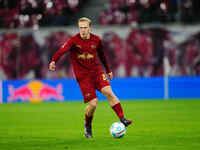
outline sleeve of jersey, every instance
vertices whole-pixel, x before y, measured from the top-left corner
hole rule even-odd
[[[52,60],[53,61],[57,62],[63,54],[64,54],[69,51],[72,46],[72,39],[68,39],[70,40],[67,40],[57,52],[53,55]]]
[[[111,71],[110,66],[109,68],[108,62],[105,55],[103,48],[103,47],[101,40],[98,48],[97,50],[98,54],[98,55],[105,68],[107,73],[110,73]]]

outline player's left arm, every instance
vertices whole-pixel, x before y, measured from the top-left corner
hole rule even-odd
[[[106,72],[111,80],[112,80],[113,76],[112,72],[108,64],[108,62],[105,55],[103,48],[103,45],[101,39],[99,42],[99,45],[97,49],[98,55],[106,70]]]
[[[111,81],[113,78],[113,73],[111,72],[109,73],[108,74],[108,75]]]

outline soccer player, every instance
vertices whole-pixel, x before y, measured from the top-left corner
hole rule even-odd
[[[100,91],[104,96],[106,96],[109,101],[110,105],[117,115],[122,123],[126,126],[130,125],[132,122],[131,120],[127,120],[124,116],[123,110],[119,100],[115,95],[112,90],[107,76],[112,80],[113,76],[106,59],[104,53],[101,39],[96,35],[91,33],[91,20],[85,17],[83,17],[78,20],[79,33],[73,36],[65,42],[59,50],[54,54],[52,59],[49,65],[49,70],[55,71],[56,67],[56,63],[63,54],[69,51],[75,75],[83,96],[84,98],[84,102],[88,104],[85,110],[85,138],[92,138],[92,121],[94,114],[98,101],[96,94],[96,90]],[[101,65],[100,61],[101,61],[106,71],[107,75],[105,74]]]

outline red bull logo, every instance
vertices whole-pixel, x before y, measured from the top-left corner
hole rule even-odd
[[[14,88],[13,85],[8,85],[8,91],[10,96],[8,98],[8,102],[13,102],[19,99],[22,101],[39,102],[43,101],[47,101],[51,99],[54,99],[59,101],[63,101],[64,99],[64,97],[62,95],[62,89],[63,89],[61,84],[58,84],[55,88],[49,85],[45,84],[40,81],[39,81],[35,80],[37,81],[32,81],[27,84],[21,86],[17,88]]]

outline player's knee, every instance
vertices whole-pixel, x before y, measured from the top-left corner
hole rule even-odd
[[[96,98],[92,100],[89,102],[90,107],[94,108],[95,109],[97,107],[98,101]]]
[[[102,90],[102,94],[107,97],[114,97],[114,95],[111,90],[105,89],[107,90]]]

